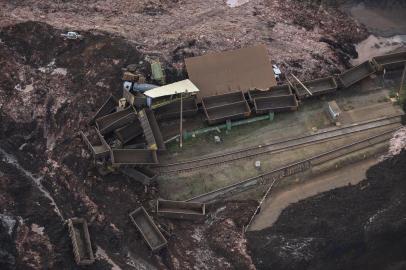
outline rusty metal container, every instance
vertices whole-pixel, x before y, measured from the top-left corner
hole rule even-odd
[[[141,234],[150,249],[154,252],[158,251],[163,248],[167,245],[167,241],[146,211],[143,207],[140,207],[135,210],[129,214],[130,219],[136,227]]]
[[[92,125],[93,124],[95,120],[111,113],[114,112],[114,111],[118,105],[118,101],[113,97],[115,96],[110,95],[108,99],[106,101],[99,109],[92,118],[91,121]]]
[[[209,124],[216,124],[230,120],[234,120],[249,117],[251,113],[250,108],[244,96],[243,92],[234,92],[231,93],[215,96],[206,97],[202,99],[202,103],[203,109]]]
[[[163,151],[161,150],[166,150],[166,147],[164,142],[163,137],[158,124],[154,113],[151,109],[148,108],[144,109],[144,110],[153,134],[158,150]]]
[[[204,220],[206,214],[205,205],[204,203],[196,203],[180,201],[174,201],[168,200],[158,199],[156,203],[156,212],[158,216],[169,218],[178,219],[195,220],[200,221]]]
[[[298,106],[298,103],[295,96],[293,95],[288,95],[286,96],[280,96],[257,98],[254,99],[254,106],[256,114],[265,114],[271,112],[275,112],[292,111],[297,110]]]
[[[157,175],[155,172],[145,167],[138,167],[136,168],[123,168],[122,167],[121,172],[131,178],[143,184],[144,185],[149,185],[156,179]]]
[[[92,154],[95,160],[96,159],[97,159],[105,157],[109,155],[110,148],[109,147],[100,133],[96,130],[98,137],[99,140],[97,144],[92,144],[86,135],[81,131],[80,130],[80,134],[83,140]]]
[[[110,154],[112,165],[116,166],[125,165],[143,165],[158,164],[158,160],[156,150],[142,149],[111,149]]]
[[[67,220],[68,228],[70,237],[72,242],[73,250],[75,261],[78,265],[88,265],[94,263],[95,259],[91,245],[90,237],[86,220],[82,218],[72,218]]]
[[[300,84],[295,84],[294,86],[294,90],[296,94],[299,99],[303,99],[312,96],[317,96],[321,95],[335,92],[337,90],[338,86],[334,78],[332,77],[325,77],[327,78],[323,78],[309,81],[302,82],[312,94],[313,95],[311,95]]]
[[[280,85],[272,87],[268,90],[264,91],[258,90],[249,90],[248,93],[249,98],[252,103],[255,98],[273,97],[276,96],[285,96],[290,95],[292,94],[292,90],[290,86],[291,85],[285,84],[287,85]]]
[[[249,117],[251,114],[251,110],[247,102],[248,101],[242,101],[225,105],[211,108],[207,109],[204,106],[204,110],[208,123],[212,125],[224,122],[228,120],[235,120]]]
[[[138,120],[137,120],[132,123],[128,124],[125,126],[115,130],[114,132],[117,137],[121,142],[122,144],[126,144],[127,143],[138,136],[140,136],[143,132],[141,125]]]
[[[366,78],[372,74],[376,72],[375,68],[370,61],[365,61],[365,62],[346,71],[342,73],[338,76],[340,83],[346,88]]]
[[[202,99],[202,103],[205,108],[208,109],[215,107],[217,107],[227,105],[238,102],[245,101],[245,98],[243,92],[239,91],[239,92],[228,93],[226,94],[213,96],[205,97]]]
[[[406,62],[406,51],[403,52],[395,53],[378,56],[372,58],[372,62],[381,69],[385,69],[389,70],[400,69],[404,68],[404,66]]]
[[[131,122],[135,121],[136,117],[134,111],[130,106],[129,108],[109,114],[100,118],[96,119],[96,125],[100,132],[103,135],[113,131],[116,129],[121,127]]]
[[[160,120],[175,119],[180,117],[180,100],[176,100],[176,101],[170,103],[159,107],[155,109],[154,110],[157,119]],[[198,108],[195,97],[191,97],[187,98],[184,98],[182,102],[183,102],[182,106],[183,108],[182,113],[182,117],[186,118],[189,117],[195,116],[198,112]]]

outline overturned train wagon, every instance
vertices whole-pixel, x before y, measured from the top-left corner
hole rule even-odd
[[[126,125],[127,124],[135,121],[136,119],[136,115],[132,107],[128,107],[128,108],[121,111],[118,111],[111,114],[109,114],[100,118],[96,119],[96,123],[98,130],[99,128],[100,133],[104,135]]]
[[[404,68],[404,66],[406,62],[406,51],[402,51],[404,52],[393,53],[375,57],[372,58],[372,62],[380,69],[384,69],[391,70],[400,69]]]
[[[365,62],[348,70],[347,70],[339,75],[338,78],[342,86],[346,88],[351,86],[356,83],[368,77],[376,71],[374,65],[369,61],[365,61]]]
[[[155,139],[158,149],[158,150],[163,151],[161,150],[166,150],[166,148],[161,131],[160,129],[154,113],[152,109],[146,108],[145,111],[147,117]]]
[[[105,157],[109,155],[110,148],[109,147],[102,136],[100,134],[98,131],[96,131],[98,136],[98,142],[94,144],[92,144],[87,136],[81,131],[80,130],[80,134],[83,140],[92,154],[94,159],[97,159]]]
[[[138,118],[140,122],[141,126],[143,130],[144,136],[148,144],[149,149],[158,150],[164,150],[166,149],[160,129],[158,124],[156,120],[154,112],[151,109],[147,108],[142,110],[138,113]]]
[[[140,207],[135,210],[129,214],[130,219],[135,226],[141,234],[147,244],[152,251],[155,252],[163,248],[167,245],[167,241],[146,211],[143,207]]]
[[[139,167],[135,168],[129,167],[125,167],[121,169],[122,173],[144,185],[149,185],[156,179],[157,175],[155,172],[145,167]]]
[[[114,112],[114,111],[118,105],[118,101],[113,97],[115,96],[110,95],[108,99],[105,102],[99,109],[92,118],[90,122],[93,124],[95,120],[99,118]]]
[[[156,205],[156,212],[158,216],[169,218],[178,219],[195,220],[200,221],[204,220],[206,212],[205,205],[204,203],[185,202],[181,201],[174,201],[168,200],[158,199]]]
[[[158,164],[158,160],[156,150],[142,149],[110,149],[111,162],[113,166],[128,165],[149,165]]]
[[[114,132],[115,134],[122,144],[125,144],[129,142],[133,139],[143,134],[143,130],[139,121],[135,119],[135,121],[122,127],[115,130]]]
[[[72,243],[75,262],[79,265],[88,265],[94,263],[95,259],[91,245],[90,237],[86,220],[82,218],[72,218],[67,221],[68,225],[69,233]]]

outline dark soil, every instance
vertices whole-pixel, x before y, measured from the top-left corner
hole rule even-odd
[[[258,269],[373,269],[406,269],[406,150],[399,155],[386,160],[368,170],[367,179],[356,185],[333,190],[297,203],[284,210],[278,220],[271,228],[248,234],[249,246],[253,258]]]
[[[64,218],[83,217],[88,220],[94,253],[101,246],[114,261],[125,269],[128,249],[149,261],[153,261],[148,250],[128,218],[128,212],[154,198],[157,194],[153,192],[145,193],[143,186],[119,174],[115,174],[105,177],[100,176],[93,167],[85,146],[77,135],[79,130],[85,130],[89,119],[111,93],[121,98],[121,68],[133,63],[137,66],[137,70],[149,78],[148,65],[143,56],[137,49],[122,38],[100,32],[84,32],[85,40],[65,40],[59,35],[63,32],[43,23],[25,22],[0,29],[0,96],[0,148],[15,158],[23,169],[42,179],[42,184],[54,199]],[[7,162],[0,161],[0,212],[19,220],[15,235],[6,235],[2,226],[0,236],[6,244],[0,248],[0,269],[76,269],[66,226],[53,210],[52,206],[30,179],[17,167]],[[99,258],[96,263],[86,269],[109,269],[109,263]],[[32,223],[44,228],[43,236],[31,230]],[[53,72],[58,69],[66,69],[66,75]]]
[[[153,205],[159,193],[156,184],[146,187],[118,173],[103,176],[98,173],[83,142],[78,134],[80,130],[87,131],[91,129],[88,125],[89,120],[110,94],[120,97],[122,92],[121,69],[130,64],[135,64],[138,72],[143,73],[149,82],[150,72],[144,55],[140,53],[134,45],[119,37],[101,32],[81,32],[84,40],[65,40],[59,35],[63,32],[44,23],[34,22],[25,22],[0,29],[0,232],[0,269],[80,269],[74,262],[72,247],[65,220],[72,217],[85,218],[88,222],[93,251],[99,253],[101,247],[112,261],[122,269],[133,269],[131,263],[142,269],[191,269],[197,265],[210,269],[252,269],[252,263],[246,251],[246,242],[241,233],[246,218],[255,206],[255,202],[233,202],[215,206],[207,211],[216,213],[218,208],[225,207],[220,213],[211,216],[203,223],[157,219],[154,214]],[[128,217],[129,212],[142,205],[145,207],[163,230],[172,232],[164,235],[169,239],[169,247],[156,254],[151,253],[140,234]],[[38,178],[54,200],[63,217],[59,217],[51,203],[31,178]],[[97,255],[95,264],[81,269],[110,269],[111,265],[106,258]],[[7,221],[15,220],[11,233]],[[238,249],[228,249],[238,244]],[[181,76],[173,72],[172,77]],[[11,161],[6,156],[16,160]]]

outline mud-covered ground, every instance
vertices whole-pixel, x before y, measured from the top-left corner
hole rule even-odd
[[[93,166],[89,154],[78,135],[79,130],[88,130],[87,121],[111,93],[117,97],[121,95],[121,68],[133,63],[149,82],[150,73],[147,58],[159,57],[164,63],[170,81],[184,77],[183,61],[185,57],[203,54],[207,52],[237,48],[259,43],[266,43],[273,61],[281,66],[284,71],[293,71],[302,78],[313,78],[332,74],[348,66],[350,57],[357,57],[353,44],[367,37],[366,29],[337,9],[295,1],[254,0],[238,8],[228,8],[222,0],[194,1],[129,1],[125,0],[61,1],[7,0],[0,2],[0,256],[0,269],[78,269],[73,260],[72,248],[64,221],[71,217],[83,217],[89,222],[91,238],[97,261],[86,269],[155,269],[254,269],[253,261],[247,252],[246,241],[240,232],[257,203],[251,201],[233,202],[213,206],[205,223],[173,222],[163,219],[157,220],[169,241],[169,248],[157,254],[151,254],[137,231],[129,221],[128,212],[141,205],[151,210],[151,202],[159,196],[158,186],[145,187],[119,174],[101,176]],[[59,35],[68,30],[78,30],[84,36],[83,40],[65,40]]]
[[[399,155],[388,159],[370,168],[367,173],[367,179],[357,185],[333,190],[305,200],[291,206],[284,210],[278,220],[271,228],[256,232],[249,232],[248,237],[249,248],[257,269],[356,269],[396,270],[406,269],[406,151]]]
[[[149,0],[135,1],[129,0],[57,1],[49,0],[37,1],[33,0],[15,1],[7,0],[0,2],[0,26],[28,20],[45,22],[60,29],[81,31],[86,30],[101,30],[120,35],[135,44],[139,50],[153,57],[157,57],[182,73],[184,58],[203,54],[209,51],[219,51],[244,47],[259,43],[266,44],[272,60],[286,72],[292,71],[303,78],[314,78],[331,75],[349,66],[349,58],[357,56],[353,45],[368,37],[366,29],[337,8],[330,8],[326,5],[320,6],[318,1],[276,0],[252,0],[241,6],[232,8],[226,5],[226,0],[187,0]],[[168,74],[173,76],[173,71]]]
[[[149,71],[144,55],[132,44],[120,37],[101,32],[83,32],[86,37],[83,41],[66,41],[59,36],[62,32],[44,23],[27,22],[2,28],[0,32],[0,105],[1,109],[0,142],[0,236],[2,240],[0,250],[0,269],[76,269],[73,259],[72,248],[64,220],[71,217],[83,217],[89,222],[91,239],[97,263],[85,269],[110,269],[114,264],[123,269],[185,269],[183,265],[201,265],[207,269],[235,269],[234,264],[247,270],[251,265],[250,257],[246,254],[245,241],[240,232],[249,214],[255,206],[255,202],[237,202],[218,206],[211,211],[217,214],[209,218],[205,224],[175,223],[161,220],[157,223],[170,231],[170,248],[155,255],[150,252],[128,217],[129,212],[142,205],[150,210],[152,201],[158,197],[157,186],[145,187],[119,174],[101,176],[93,166],[90,156],[78,135],[79,130],[88,130],[87,122],[97,109],[111,93],[118,97],[121,93],[121,68],[129,64],[136,64],[139,72],[145,74],[148,80]],[[211,230],[221,232],[222,237],[211,238]],[[225,245],[239,247],[230,250]]]

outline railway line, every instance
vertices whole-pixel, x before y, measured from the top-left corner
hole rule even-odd
[[[319,165],[332,160],[375,145],[388,141],[392,136],[392,134],[398,129],[395,128],[377,135],[369,137],[344,146],[339,147],[335,149],[288,165],[265,173],[239,182],[207,193],[196,196],[185,201],[192,202],[211,203],[219,200],[223,200],[235,195],[260,186],[268,186],[272,185],[286,177],[291,176],[304,171],[309,170],[312,166]]]
[[[188,160],[175,163],[165,164],[160,164],[154,168],[162,175],[167,175],[176,174],[220,165],[238,160],[255,157],[260,155],[293,149],[297,147],[305,146],[323,142],[335,139],[339,137],[344,136],[377,128],[388,126],[388,127],[400,125],[401,119],[401,115],[396,115],[394,116],[386,117],[347,126],[337,129],[326,130],[318,133],[276,142],[237,150],[229,152],[196,159]]]

